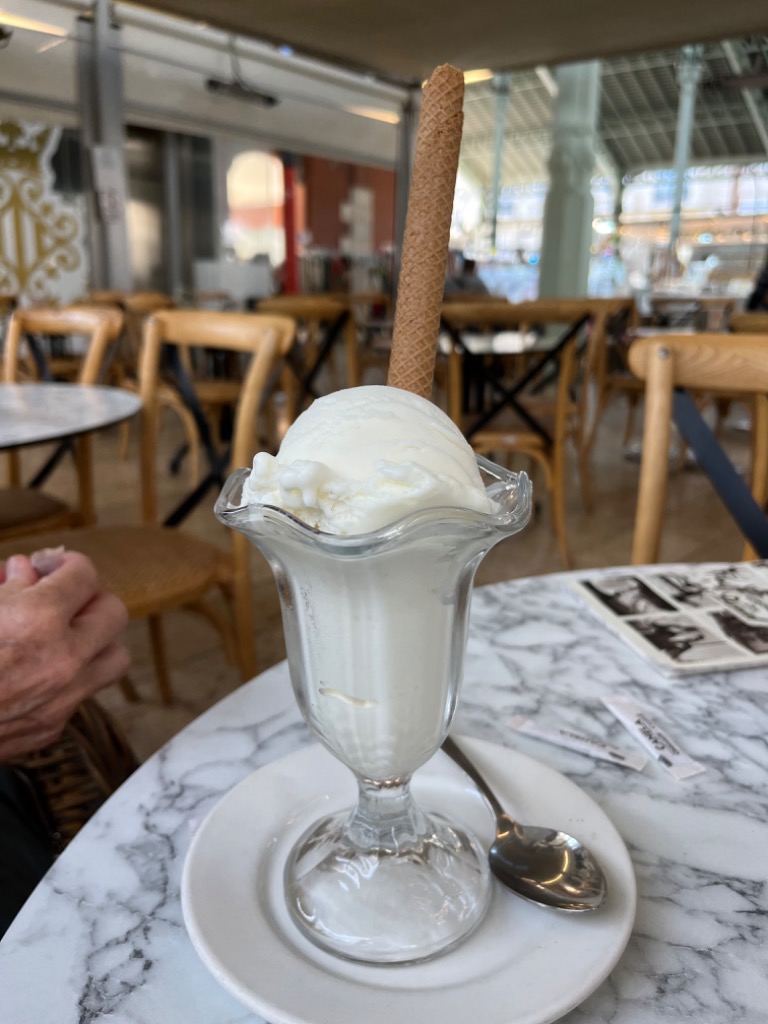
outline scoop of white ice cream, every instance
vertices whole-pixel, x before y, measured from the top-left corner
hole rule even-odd
[[[325,532],[348,535],[374,531],[416,510],[445,506],[462,507],[485,513],[496,512],[496,505],[486,495],[473,450],[453,422],[431,402],[403,389],[380,386],[362,386],[332,393],[315,401],[288,429],[277,455],[258,453],[243,491],[243,502],[274,505],[290,512],[311,526]]]

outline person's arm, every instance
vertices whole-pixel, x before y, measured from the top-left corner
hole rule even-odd
[[[16,758],[56,740],[77,706],[87,697],[121,678],[129,668],[129,653],[119,638],[129,619],[123,602],[100,588],[95,568],[85,555],[68,551],[55,558],[40,574],[27,556],[13,556],[0,571],[0,763]]]

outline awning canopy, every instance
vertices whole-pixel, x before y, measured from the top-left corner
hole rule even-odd
[[[716,41],[765,32],[768,24],[764,2],[744,0],[645,0],[641,3],[617,0],[538,0],[514,4],[506,0],[391,0],[377,3],[364,0],[180,0],[150,0],[142,5],[262,40],[285,45],[300,53],[401,83],[420,83],[438,64],[449,63],[463,70],[486,68],[501,71],[664,49],[690,43]]]

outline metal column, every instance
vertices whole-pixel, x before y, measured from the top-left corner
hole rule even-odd
[[[685,173],[689,159],[693,129],[697,87],[701,73],[703,48],[699,46],[685,46],[681,52],[681,61],[678,67],[678,83],[680,87],[678,106],[674,156],[675,186],[669,232],[668,248],[670,260],[675,256],[677,243],[680,234],[681,212]]]
[[[543,297],[579,297],[587,294],[593,210],[591,180],[596,160],[597,123],[600,92],[600,62],[593,61],[559,66],[555,72],[558,89],[553,125],[552,148],[549,160],[550,184],[545,204],[543,229],[539,294]]]
[[[166,288],[169,294],[179,301],[182,297],[184,286],[184,279],[182,261],[182,211],[181,188],[181,165],[178,134],[166,131],[163,135],[163,191],[164,213],[163,221],[164,235],[164,249],[166,260]]]
[[[507,109],[510,92],[510,74],[500,74],[493,77],[493,89],[496,97],[495,118],[494,159],[491,204],[491,254],[496,255],[499,199],[500,195],[503,158],[503,148],[506,124]]]
[[[95,0],[92,18],[78,18],[78,95],[91,261],[91,287],[99,289],[107,288],[130,290],[132,286],[127,224],[127,187],[123,147],[124,143],[123,105],[120,30],[110,21],[110,6],[107,0]]]

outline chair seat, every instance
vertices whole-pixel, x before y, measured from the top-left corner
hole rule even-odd
[[[52,531],[0,544],[0,561],[15,553],[28,554],[35,550],[65,546],[88,555],[96,565],[101,585],[121,598],[125,603],[132,619],[161,612],[165,609],[196,600],[213,585],[231,578],[231,563],[227,553],[209,542],[174,529],[157,526],[100,526],[66,531]]]
[[[67,517],[73,512],[65,502],[32,488],[10,487],[0,489],[0,532],[25,528],[36,529],[36,522],[56,517]]]
[[[543,437],[536,432],[502,428],[495,430],[482,430],[473,435],[471,439],[472,446],[477,452],[499,450],[518,449],[526,451],[535,450],[546,451],[549,447]]]

